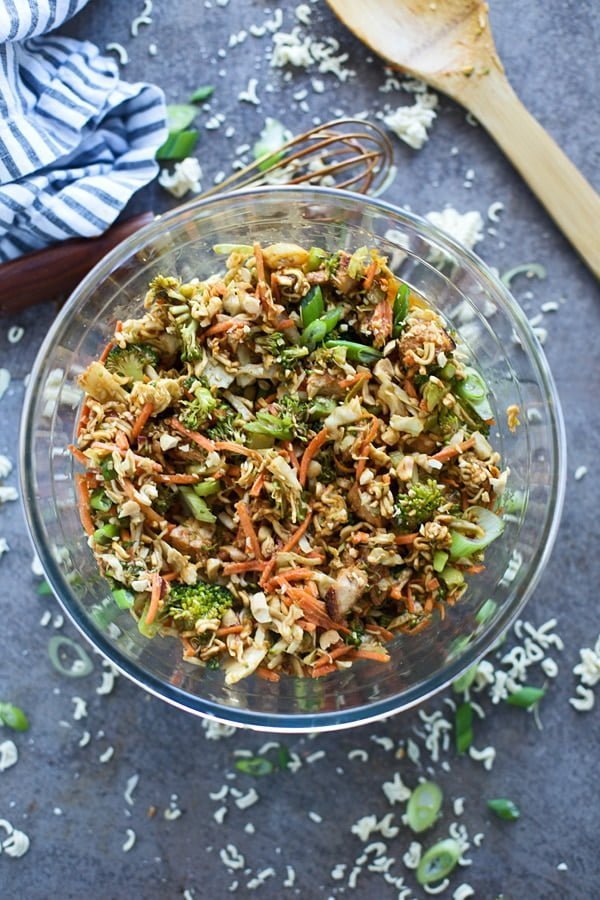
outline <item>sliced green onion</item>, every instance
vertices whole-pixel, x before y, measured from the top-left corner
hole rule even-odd
[[[37,590],[37,594],[43,596],[52,595],[52,590],[50,586],[46,580],[43,580],[38,586]]]
[[[113,539],[117,537],[120,533],[120,529],[118,525],[110,523],[107,523],[94,531],[93,536],[93,540],[97,543],[104,545],[111,543]]]
[[[321,286],[317,285],[310,289],[302,299],[300,305],[301,322],[304,329],[323,315],[324,309],[324,301]]]
[[[504,529],[504,523],[497,515],[483,507],[471,507],[470,512],[476,524],[482,528],[484,532],[483,536],[479,538],[471,538],[457,530],[451,528],[452,543],[450,549],[450,556],[452,560],[468,557],[484,549],[501,535]]]
[[[177,489],[181,495],[184,502],[190,513],[199,521],[212,524],[216,522],[216,517],[211,511],[203,498],[198,496],[192,487],[188,486],[181,486]]]
[[[329,254],[324,250],[318,247],[312,247],[309,252],[308,258],[305,267],[306,273],[314,271],[320,268],[321,264],[328,258]]]
[[[154,638],[160,629],[160,622],[157,617],[152,623],[147,623],[146,620],[149,608],[149,601],[141,615],[137,623],[138,629],[143,636],[151,639]]]
[[[196,495],[200,497],[210,496],[219,493],[221,486],[221,481],[214,479],[209,479],[193,486],[193,490]]]
[[[470,667],[460,676],[452,682],[452,688],[455,693],[462,694],[469,689],[476,677],[478,668],[478,664],[475,664]]]
[[[255,420],[243,424],[244,430],[251,433],[263,435],[281,440],[291,440],[294,436],[292,420],[286,416],[279,417],[270,413],[265,410],[260,410],[257,414]]]
[[[473,710],[471,704],[467,702],[458,705],[455,712],[455,740],[457,752],[462,753],[466,752],[473,742],[473,732],[472,728],[473,714]]]
[[[300,337],[301,343],[312,351],[320,344],[329,333],[335,328],[342,316],[343,310],[340,306],[328,311],[305,327]]]
[[[281,123],[274,119],[267,117],[265,121],[265,125],[260,134],[259,140],[254,144],[253,151],[254,159],[259,162],[258,167],[260,171],[266,171],[283,159],[284,151],[280,148],[291,139],[292,133]]]
[[[455,867],[461,855],[460,846],[456,840],[448,838],[432,846],[422,857],[417,870],[417,882],[422,885],[427,885],[445,878]]]
[[[397,338],[401,332],[403,323],[408,313],[409,305],[410,287],[406,284],[401,282],[396,294],[393,306],[393,320],[392,337]]]
[[[116,471],[111,457],[105,457],[100,464],[100,469],[103,477],[105,481],[110,481],[116,478]]]
[[[525,686],[512,693],[506,698],[506,702],[517,707],[528,709],[540,701],[545,695],[545,689]]]
[[[205,85],[207,86],[200,86],[194,91],[190,97],[190,103],[199,103],[204,101],[208,99],[213,94],[214,90],[213,86]]]
[[[448,559],[449,555],[446,551],[438,550],[434,552],[432,562],[433,568],[437,573],[441,573],[445,567]]]
[[[516,490],[509,492],[507,491],[501,499],[501,505],[505,513],[512,514],[518,514],[524,511],[526,504],[526,496],[524,492],[520,490]]]
[[[111,509],[113,503],[106,493],[106,492],[101,489],[95,489],[90,496],[90,506],[94,509],[102,512],[106,512]]]
[[[0,702],[0,722],[13,730],[22,732],[28,730],[29,726],[28,718],[22,709],[8,702]]]
[[[286,770],[291,758],[290,752],[286,746],[282,744],[280,744],[278,749],[277,760],[278,767],[282,770]]]
[[[498,605],[497,602],[492,599],[487,599],[484,603],[475,616],[475,620],[482,625],[491,619],[496,611]]]
[[[325,347],[329,349],[342,348],[346,350],[346,358],[366,365],[377,361],[384,356],[381,352],[372,347],[355,342],[340,340],[331,340],[325,342]]]
[[[425,781],[418,785],[409,798],[406,811],[407,823],[414,833],[419,833],[432,826],[435,822],[442,805],[443,795],[438,785],[432,782]]]
[[[448,565],[441,571],[440,575],[447,587],[452,588],[464,584],[464,574],[458,569]]]
[[[112,591],[113,598],[120,609],[130,609],[133,605],[135,597],[132,592],[124,588],[117,588]]]
[[[511,283],[514,278],[521,274],[525,274],[529,277],[535,276],[541,279],[545,279],[547,274],[544,266],[537,263],[526,263],[514,267],[503,274],[500,279],[507,288],[511,288]]]
[[[253,757],[240,759],[236,761],[235,766],[238,770],[246,774],[256,777],[264,776],[269,774],[274,770],[274,766],[272,762],[264,757],[257,756]]]
[[[214,253],[221,255],[229,255],[234,252],[244,254],[252,255],[254,251],[253,245],[226,243],[214,244],[212,248]]]
[[[493,418],[493,411],[487,399],[489,392],[488,386],[478,371],[471,367],[464,367],[466,377],[457,383],[455,389],[456,395],[467,403],[477,414],[482,420],[487,421]]]
[[[198,112],[197,108],[191,105],[185,104],[171,104],[166,106],[166,127],[170,133],[177,133],[185,130],[192,123]]]
[[[336,407],[336,403],[332,398],[320,397],[315,397],[311,403],[309,413],[310,411],[310,416],[317,418],[326,418]]]
[[[48,654],[53,667],[61,674],[73,678],[80,678],[89,675],[94,669],[91,659],[84,648],[68,637],[58,635],[50,638],[48,645]],[[69,663],[68,654],[76,656]],[[62,661],[65,656],[67,661]]]
[[[520,811],[516,804],[512,800],[504,798],[498,798],[487,801],[488,808],[496,814],[500,818],[507,821],[516,821],[520,816]]]
[[[156,153],[156,159],[161,160],[172,160],[177,161],[182,160],[190,156],[197,144],[199,133],[196,129],[191,129],[169,134],[166,140]]]

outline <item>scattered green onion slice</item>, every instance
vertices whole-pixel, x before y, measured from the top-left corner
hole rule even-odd
[[[169,133],[167,139],[161,147],[157,150],[156,159],[161,160],[172,160],[177,161],[185,159],[192,153],[196,146],[199,134],[196,129],[178,131],[177,133]]]
[[[442,792],[438,785],[432,782],[425,781],[418,785],[409,798],[406,811],[408,825],[415,833],[419,833],[432,826],[435,822],[441,807],[443,796]]]
[[[90,499],[90,506],[94,509],[99,511],[106,512],[112,507],[113,503],[103,489],[97,489],[92,492]]]
[[[497,515],[483,507],[472,507],[470,511],[471,520],[483,529],[484,533],[481,538],[471,538],[462,532],[451,528],[452,543],[450,549],[450,556],[452,560],[468,557],[484,549],[501,535],[504,529],[504,523]]]
[[[488,421],[493,418],[493,410],[487,398],[489,391],[487,386],[484,380],[477,370],[471,367],[465,367],[466,378],[458,382],[455,388],[455,393],[471,407],[483,421]]]
[[[510,694],[506,699],[506,702],[517,707],[528,709],[541,700],[545,695],[546,691],[542,688],[537,688],[529,686],[525,686]]]
[[[445,584],[449,589],[463,584],[465,579],[462,571],[455,567],[447,565],[440,573],[440,575]]]
[[[270,774],[274,769],[273,763],[269,760],[263,757],[253,757],[236,760],[235,767],[240,771],[251,776],[258,777]]]
[[[402,326],[408,312],[409,306],[410,287],[403,282],[399,287],[396,294],[393,307],[393,324],[392,335],[394,338],[398,337],[402,329]]]
[[[318,247],[313,246],[310,250],[306,265],[306,271],[309,272],[315,271],[320,268],[321,264],[328,258],[329,254],[324,250]]]
[[[449,557],[449,555],[447,552],[440,550],[436,550],[433,555],[433,560],[432,562],[434,571],[441,573],[445,567]]]
[[[190,97],[190,103],[199,103],[204,101],[208,99],[212,95],[214,91],[214,87],[209,85],[204,86],[200,86],[194,91]]]
[[[512,280],[516,277],[521,274],[529,275],[529,273],[541,279],[546,278],[546,270],[543,265],[536,263],[526,263],[514,267],[503,274],[500,279],[506,287],[510,288]]]
[[[265,171],[269,169],[283,158],[285,152],[280,148],[291,139],[292,134],[282,123],[267,116],[265,124],[258,141],[254,144],[253,151],[254,160],[260,161],[258,167],[260,171]]]
[[[221,487],[221,481],[214,479],[207,479],[207,480],[193,486],[194,493],[200,497],[210,496],[219,492]]]
[[[453,681],[452,686],[453,691],[458,694],[461,694],[468,690],[476,677],[478,666],[475,664],[466,670],[463,674]]]
[[[196,494],[192,486],[180,486],[179,491],[186,506],[191,514],[199,521],[209,523],[216,523],[216,518],[209,508],[205,500]]]
[[[107,456],[100,464],[100,469],[103,477],[105,481],[109,481],[113,480],[116,476],[116,470],[114,469],[114,465],[111,458]]]
[[[238,253],[251,255],[254,251],[252,245],[228,243],[220,243],[213,246],[213,252],[220,255],[229,255],[234,252]]]
[[[166,106],[167,118],[166,124],[169,133],[176,133],[186,130],[196,116],[198,111],[196,107],[186,104],[174,104]]]
[[[316,285],[308,291],[306,295],[302,298],[300,305],[300,310],[302,326],[306,329],[310,324],[322,316],[324,309],[324,303],[322,291],[320,286]]]
[[[445,878],[455,867],[461,855],[460,846],[456,840],[449,838],[439,842],[426,851],[422,857],[417,870],[417,882],[422,885],[427,885]]]
[[[50,660],[53,666],[60,674],[73,678],[80,678],[89,675],[93,670],[93,665],[89,656],[82,646],[71,639],[61,635],[51,637],[48,644],[48,651]],[[76,657],[70,661],[70,666],[68,660],[64,663],[62,656],[67,656],[68,651]]]
[[[26,731],[29,727],[29,722],[27,717],[22,709],[8,702],[0,702],[0,722],[12,729],[16,731]]]
[[[512,800],[504,798],[498,798],[487,801],[488,808],[496,814],[500,818],[507,821],[516,821],[520,816],[520,811],[516,804]]]
[[[384,356],[381,352],[372,347],[355,342],[340,340],[331,340],[325,342],[325,347],[329,349],[342,348],[346,349],[346,358],[350,360],[359,362],[366,365],[375,362]]]
[[[475,620],[480,624],[484,624],[492,618],[497,608],[497,602],[492,599],[487,599],[475,616]]]
[[[455,712],[455,740],[457,752],[462,753],[466,752],[473,742],[473,732],[472,728],[473,714],[473,710],[470,703],[466,702],[458,705]]]
[[[117,588],[112,591],[113,598],[120,609],[129,609],[133,606],[134,600],[134,594],[126,588]]]
[[[322,342],[327,335],[335,328],[342,316],[343,312],[341,306],[328,311],[305,327],[301,335],[300,340],[303,345],[307,346],[310,350],[314,350],[317,345]]]
[[[93,539],[96,543],[104,545],[109,543],[121,533],[118,525],[111,523],[107,523],[94,531],[93,535]]]
[[[43,580],[38,586],[37,590],[37,594],[43,596],[52,595],[52,590],[50,586],[46,580]]]

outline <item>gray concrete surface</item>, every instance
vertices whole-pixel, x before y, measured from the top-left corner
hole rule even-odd
[[[2,614],[0,629],[0,694],[28,710],[31,732],[14,736],[1,729],[0,742],[13,736],[21,754],[18,764],[0,775],[0,815],[29,834],[32,848],[19,860],[0,854],[0,898],[42,900],[51,897],[103,900],[179,898],[187,888],[193,898],[225,898],[236,879],[240,897],[397,898],[400,890],[364,869],[354,890],[344,886],[362,844],[349,830],[359,816],[399,811],[388,805],[380,786],[398,770],[410,786],[424,772],[370,740],[374,735],[406,740],[420,724],[416,712],[343,734],[285,738],[286,746],[306,760],[298,774],[280,772],[254,782],[240,773],[231,781],[236,749],[258,750],[266,738],[242,731],[222,742],[207,741],[200,722],[155,700],[121,678],[108,698],[97,695],[102,668],[98,657],[91,677],[69,682],[51,669],[46,647],[54,625],[38,625],[44,611],[60,614],[52,598],[37,596],[29,543],[20,507],[15,503],[0,508],[0,531],[11,547],[0,563]],[[445,835],[452,818],[452,798],[466,797],[462,821],[470,833],[485,832],[482,847],[468,851],[474,864],[455,873],[445,898],[463,881],[471,884],[478,899],[555,900],[599,897],[597,848],[600,823],[597,762],[600,733],[598,710],[578,715],[568,703],[576,682],[571,672],[580,647],[592,645],[598,634],[598,522],[597,437],[600,426],[600,309],[595,281],[484,131],[467,123],[463,110],[444,99],[428,144],[418,153],[395,140],[398,176],[386,197],[421,213],[451,205],[485,213],[491,203],[502,200],[504,211],[477,251],[500,271],[532,259],[547,266],[547,280],[516,281],[515,294],[531,316],[548,300],[566,299],[559,312],[546,314],[547,352],[564,406],[570,452],[566,506],[556,549],[526,613],[537,625],[554,615],[566,646],[559,658],[560,674],[541,706],[542,730],[522,711],[500,707],[477,726],[476,746],[494,745],[498,754],[491,773],[472,760],[448,755],[451,771],[436,768],[434,776],[446,793],[444,818],[424,840],[426,846]],[[153,22],[131,40],[128,24],[142,9],[141,0],[95,0],[62,31],[103,44],[114,39],[126,45],[131,59],[122,76],[130,80],[145,78],[163,85],[169,101],[185,101],[197,84],[216,84],[213,108],[226,114],[226,125],[218,131],[203,130],[198,152],[207,187],[218,171],[229,166],[238,144],[255,141],[266,115],[274,115],[296,130],[309,126],[314,115],[328,118],[332,110],[373,112],[394,97],[379,92],[383,68],[337,22],[322,1],[313,5],[311,33],[336,36],[350,56],[357,77],[342,85],[327,74],[325,94],[312,94],[308,76],[295,69],[289,83],[264,60],[270,38],[250,38],[219,59],[231,33],[265,20],[268,3],[233,0],[226,7],[190,0],[154,4]],[[500,53],[518,94],[590,180],[598,177],[598,6],[591,0],[491,0],[492,21]],[[0,365],[11,370],[13,382],[0,404],[0,451],[16,461],[18,424],[26,375],[57,308],[52,302],[0,323]],[[207,795],[225,783],[258,790],[259,802],[242,812],[229,796],[223,826],[212,817],[219,804]],[[523,816],[515,825],[490,819],[484,801],[491,796],[509,796],[520,804]],[[395,875],[403,874],[415,897],[424,897],[400,859],[411,839],[405,827],[387,844]],[[168,209],[171,199],[155,184],[136,197],[131,209]],[[237,845],[252,872],[227,872],[218,852],[229,843]],[[259,108],[237,101],[250,76],[258,78]],[[257,871],[272,866],[277,873],[256,891],[246,887]],[[310,113],[294,109],[293,94],[307,84]],[[88,700],[88,718],[73,721],[73,695]],[[162,814],[174,793],[183,815],[170,822]],[[123,799],[128,777],[140,774],[132,806]],[[8,344],[7,331],[12,324],[26,329],[21,343]],[[296,868],[296,888],[283,888],[286,863]],[[129,854],[122,851],[127,828],[133,828],[138,839]],[[286,31],[294,24],[294,3],[283,3]],[[368,761],[348,760],[348,751],[357,747],[368,750]],[[344,880],[336,881],[329,873],[338,862],[348,865]],[[114,757],[103,765],[98,756],[113,745]],[[85,728],[92,734],[88,747],[77,746]],[[575,483],[575,468],[587,465],[586,477]],[[471,188],[463,186],[468,168],[476,173]],[[326,756],[311,764],[305,758],[320,749]],[[223,130],[233,123],[236,135],[228,140]],[[147,54],[151,41],[159,47],[157,56]],[[322,816],[321,824],[311,820],[309,809]],[[67,623],[62,633],[76,636]]]

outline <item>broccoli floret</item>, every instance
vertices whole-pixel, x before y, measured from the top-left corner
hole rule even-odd
[[[177,627],[183,630],[192,630],[200,619],[221,619],[224,612],[232,606],[234,599],[233,594],[226,588],[220,585],[200,582],[194,585],[189,585],[173,582],[170,587],[166,602],[161,614],[163,618],[172,618]]]
[[[294,369],[302,358],[308,355],[309,351],[307,347],[292,345],[287,342],[284,335],[280,332],[274,332],[269,335],[264,344],[267,350],[271,355],[276,363],[286,371]]]
[[[178,495],[176,490],[165,484],[159,484],[157,487],[157,496],[153,499],[152,504],[153,509],[161,515],[165,515],[176,500]]]
[[[282,412],[283,416],[291,421],[292,428],[295,438],[303,441],[308,440],[310,428],[309,423],[309,419],[313,412],[313,404],[298,397],[287,394],[277,400],[277,404]]]
[[[218,414],[216,423],[208,429],[208,436],[214,440],[219,441],[231,441],[236,443],[245,444],[246,440],[246,435],[242,427],[243,422],[240,416],[232,410],[227,410],[223,412],[219,410],[214,411]]]
[[[179,289],[181,286],[181,281],[173,276],[168,276],[158,275],[150,282],[149,291],[158,299],[164,300],[180,298]]]
[[[123,348],[116,346],[111,349],[105,362],[106,370],[134,382],[143,380],[146,365],[156,366],[160,358],[153,348],[146,344],[130,344]]]
[[[198,327],[198,321],[191,318],[182,325],[177,325],[180,339],[182,343],[182,348],[180,354],[183,362],[192,362],[201,358],[203,352],[196,339]]]
[[[179,417],[186,427],[196,431],[204,425],[220,402],[214,397],[209,389],[200,383],[196,383],[192,388],[192,392],[194,396],[193,400],[181,402],[181,411]]]
[[[438,428],[439,432],[444,439],[447,440],[457,432],[461,425],[461,423],[458,417],[453,411],[453,410],[441,404],[437,416]]]
[[[399,496],[394,512],[397,523],[402,528],[413,530],[434,517],[439,508],[445,500],[441,487],[435,480],[430,479],[425,483],[417,483],[411,486],[407,493]]]

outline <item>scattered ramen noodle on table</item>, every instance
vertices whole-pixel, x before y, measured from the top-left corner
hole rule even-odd
[[[440,316],[418,295],[394,276],[377,250],[361,247],[352,254],[279,243],[270,246],[218,245],[214,251],[228,256],[225,271],[186,283],[165,274],[154,278],[144,299],[145,315],[117,323],[112,341],[79,379],[85,395],[73,456],[86,471],[76,477],[81,520],[102,574],[110,581],[117,606],[131,610],[143,635],[178,635],[186,661],[211,668],[223,667],[228,685],[252,673],[277,681],[281,674],[321,677],[362,659],[389,662],[385,644],[398,633],[418,633],[457,602],[466,588],[465,576],[481,572],[485,548],[503,532],[497,509],[508,474],[487,438],[493,420],[485,383]]]

